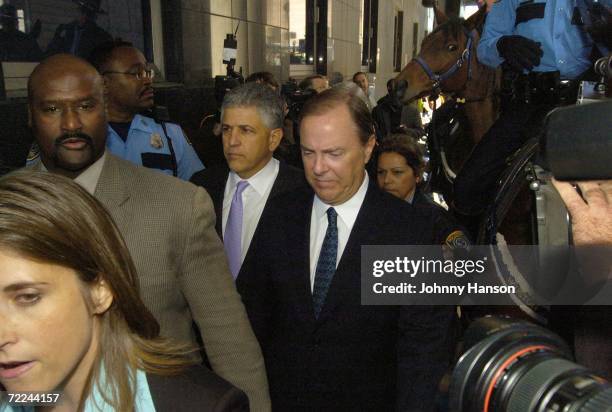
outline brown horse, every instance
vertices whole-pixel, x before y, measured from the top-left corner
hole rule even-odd
[[[436,29],[423,40],[420,53],[416,58],[409,62],[396,78],[396,86],[403,92],[402,101],[406,104],[420,97],[436,94],[441,92],[465,100],[464,110],[470,124],[471,138],[474,144],[478,142],[496,119],[498,114],[495,91],[497,82],[496,71],[478,62],[476,49],[480,38],[479,30],[484,22],[486,8],[482,7],[479,11],[466,20],[449,19],[434,4],[434,9],[437,25]]]
[[[447,200],[452,200],[452,179],[468,156],[473,145],[479,142],[498,117],[498,101],[499,71],[480,64],[477,58],[477,48],[486,11],[485,6],[466,20],[447,17],[433,4],[437,26],[435,30],[423,40],[419,55],[408,64],[395,79],[396,91],[406,104],[420,97],[442,93],[465,101],[462,107],[469,124],[469,134],[454,142],[430,142],[431,163],[438,162],[431,178],[438,181],[438,185]],[[481,224],[481,231],[477,243],[533,244],[536,224],[533,220],[533,192],[529,190],[527,166],[537,147],[528,146],[517,157],[498,192],[492,213]],[[502,313],[510,313],[514,316],[524,316],[543,321],[529,305],[519,304],[520,309],[516,311],[506,308]],[[521,279],[521,268],[508,269],[504,267],[513,258],[506,256],[498,265],[508,279]],[[445,178],[441,179],[440,166],[448,160],[448,165],[444,165]],[[447,153],[435,153],[437,149]]]

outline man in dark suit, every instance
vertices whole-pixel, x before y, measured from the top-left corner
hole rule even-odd
[[[224,244],[234,278],[238,277],[241,265],[257,232],[260,218],[270,200],[283,193],[306,185],[303,172],[273,158],[273,154],[282,139],[284,115],[282,100],[268,85],[251,82],[227,92],[222,105],[222,132],[224,155],[229,166],[221,165],[198,172],[192,177],[191,182],[206,188],[212,198],[216,214],[216,229]]]
[[[53,38],[47,47],[46,54],[48,56],[59,53],[69,53],[86,59],[97,46],[104,43],[112,41],[112,36],[95,23],[98,15],[107,13],[99,7],[102,0],[73,0],[77,5],[79,13],[79,18],[69,23],[59,25],[56,30]]]
[[[426,210],[419,210],[381,191],[369,180],[365,168],[375,144],[373,122],[366,105],[357,97],[342,89],[331,89],[314,97],[304,106],[300,128],[302,157],[307,181],[313,190],[291,192],[274,200],[262,218],[260,234],[244,264],[237,285],[264,354],[274,411],[355,411],[428,411],[433,410],[439,381],[450,362],[452,350],[451,325],[454,320],[453,307],[402,307],[361,305],[361,245],[381,245],[432,244],[432,214]]]

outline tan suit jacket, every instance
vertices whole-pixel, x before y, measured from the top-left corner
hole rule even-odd
[[[248,395],[252,411],[266,411],[270,409],[268,386],[262,354],[229,270],[222,245],[215,231],[215,215],[211,201],[206,191],[191,184],[133,164],[107,153],[94,195],[110,212],[125,240],[138,272],[143,301],[160,323],[162,335],[182,341],[196,343],[192,321],[198,325],[210,364],[216,373],[244,391]]]

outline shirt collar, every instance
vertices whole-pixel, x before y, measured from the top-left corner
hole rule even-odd
[[[369,178],[368,174],[364,169],[364,179],[358,191],[348,200],[342,204],[333,206],[325,203],[315,194],[313,205],[313,209],[316,215],[317,219],[322,219],[326,214],[328,208],[333,207],[342,220],[347,226],[351,226],[355,221],[365,198],[369,182]]]
[[[106,150],[101,157],[95,162],[91,165],[75,178],[74,177],[73,181],[78,184],[82,187],[89,193],[93,195],[97,186],[104,164],[106,157]],[[42,160],[40,163],[41,171],[48,172],[48,170],[45,166]]]
[[[405,201],[411,204],[413,203],[416,192],[416,189],[414,190],[406,196]]]
[[[155,131],[154,127],[155,123],[156,123],[154,119],[138,114],[136,114],[132,120],[130,129],[138,130],[146,132],[153,132]]]
[[[273,183],[275,179],[275,175],[279,162],[276,158],[271,158],[269,162],[259,171],[248,179],[246,179],[251,187],[261,196],[264,195]],[[229,176],[231,188],[235,188],[239,181],[243,180],[233,171],[231,171]]]

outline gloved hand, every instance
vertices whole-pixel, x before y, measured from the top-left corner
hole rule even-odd
[[[520,73],[524,70],[530,71],[534,67],[539,65],[543,52],[541,48],[541,44],[519,35],[512,35],[508,36],[502,36],[497,43],[497,48],[501,57],[506,61],[511,68]]]

